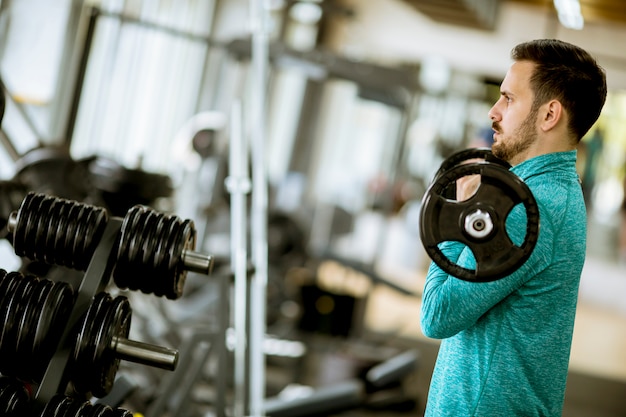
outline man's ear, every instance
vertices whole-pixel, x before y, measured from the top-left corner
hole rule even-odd
[[[560,101],[556,100],[552,100],[545,104],[541,108],[541,113],[540,127],[543,131],[547,131],[552,130],[556,126],[562,121],[564,121],[565,116],[563,107]]]

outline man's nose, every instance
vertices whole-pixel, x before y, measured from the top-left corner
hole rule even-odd
[[[489,110],[488,115],[489,119],[493,121],[498,121],[499,119],[499,114],[500,114],[497,110],[496,105],[495,105]]]

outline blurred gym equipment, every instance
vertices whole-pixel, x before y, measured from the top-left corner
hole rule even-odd
[[[0,79],[0,126],[1,126],[4,115],[6,105],[6,101],[4,85]]]
[[[128,209],[136,205],[149,205],[161,198],[170,197],[174,191],[171,179],[166,175],[150,172],[140,169],[126,167],[109,158],[99,157],[86,159],[89,180],[98,191],[103,203],[114,216],[124,216]]]
[[[30,191],[49,194],[76,201],[89,201],[95,198],[94,188],[89,173],[85,164],[72,158],[67,148],[60,146],[40,146],[32,149],[23,154],[15,162],[15,174],[11,180],[23,184]]]
[[[144,206],[136,206],[130,209],[124,219],[110,216],[104,208],[30,191],[17,210],[10,214],[7,226],[12,237],[16,254],[39,262],[61,266],[84,272],[82,281],[75,287],[64,281],[54,281],[14,272],[0,274],[0,310],[3,323],[0,338],[0,371],[4,377],[16,379],[5,384],[0,397],[7,402],[0,405],[7,410],[7,415],[57,416],[130,415],[126,410],[114,410],[105,404],[92,405],[90,397],[102,398],[111,392],[121,359],[173,371],[178,363],[178,351],[129,339],[132,310],[127,297],[110,295],[107,291],[111,277],[117,286],[176,300],[182,295],[187,271],[209,276],[213,263],[212,257],[195,252],[195,230],[192,221],[160,213]],[[27,384],[26,397],[17,381]]]
[[[414,409],[414,401],[405,395],[401,387],[402,379],[415,370],[418,364],[419,355],[416,351],[410,350],[394,356],[365,370],[362,376],[316,388],[306,389],[299,388],[300,393],[290,395],[287,391],[266,400],[265,411],[269,417],[297,417],[326,416],[354,409],[361,408],[372,411],[394,410],[401,410],[410,411]]]

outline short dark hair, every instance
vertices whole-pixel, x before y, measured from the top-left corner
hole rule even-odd
[[[516,61],[529,61],[536,64],[530,83],[535,96],[533,105],[537,108],[552,99],[558,99],[569,114],[569,129],[576,137],[578,141],[584,136],[597,120],[606,100],[607,91],[605,71],[587,51],[575,45],[557,39],[540,39],[522,43],[514,47],[511,53],[511,58]]]

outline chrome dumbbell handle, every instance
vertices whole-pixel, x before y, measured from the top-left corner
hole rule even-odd
[[[114,351],[117,358],[135,363],[141,364],[172,371],[175,370],[178,360],[179,355],[177,350],[136,341],[131,340],[124,338],[114,337],[111,341],[110,348]]]
[[[189,250],[183,250],[182,255],[182,260],[184,269],[188,271],[206,275],[210,275],[212,271],[214,263],[214,258],[210,255],[204,254],[197,252]]]

